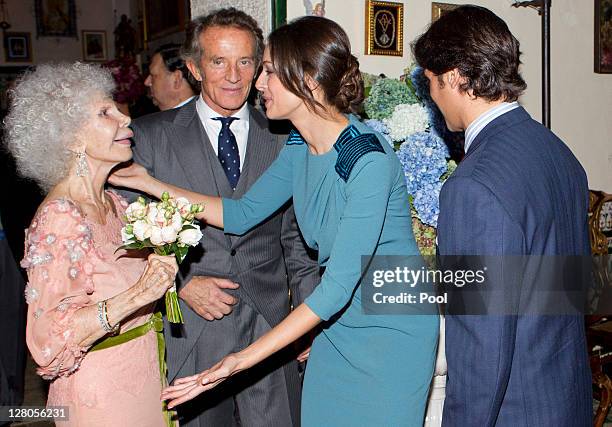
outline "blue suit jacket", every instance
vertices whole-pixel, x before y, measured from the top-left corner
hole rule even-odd
[[[533,120],[523,108],[519,107],[492,121],[478,135],[455,172],[444,185],[440,197],[438,248],[440,255],[586,255],[590,253],[587,229],[588,187],[584,170],[565,144],[545,127]],[[592,426],[591,375],[588,362],[583,316],[491,316],[447,316],[446,331],[446,351],[448,366],[448,381],[443,420],[443,427],[528,426],[575,427]],[[510,290],[519,293],[530,291],[522,288]]]

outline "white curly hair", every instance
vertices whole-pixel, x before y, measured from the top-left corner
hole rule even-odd
[[[32,179],[46,192],[66,176],[76,156],[69,149],[78,131],[86,124],[87,116],[91,103],[101,95],[110,97],[116,86],[110,71],[97,65],[76,62],[74,63],[43,64],[36,67],[35,71],[25,73],[10,92],[11,100],[11,107],[4,121],[5,131],[5,144],[8,150],[15,158],[18,170],[22,176]]]

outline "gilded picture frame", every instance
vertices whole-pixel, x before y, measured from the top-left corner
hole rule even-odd
[[[106,31],[102,30],[82,30],[82,40],[83,60],[90,62],[103,62],[109,60],[108,55],[106,35]]]
[[[61,37],[78,38],[76,20],[76,5],[75,0],[34,0],[34,8],[36,24],[36,38],[43,37]]]
[[[390,2],[386,1],[366,0],[365,23],[366,31],[365,54],[372,55],[403,56],[403,21],[404,7],[403,3]]]
[[[454,9],[460,6],[461,5],[455,4],[436,2],[432,2],[432,22],[436,21],[439,18],[445,13]]]

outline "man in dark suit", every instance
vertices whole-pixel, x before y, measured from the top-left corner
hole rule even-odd
[[[149,68],[149,74],[145,80],[144,85],[149,88],[149,95],[156,106],[162,111],[183,106],[195,97],[199,92],[199,84],[193,78],[180,54],[181,45],[177,44],[167,44],[158,48],[152,56]]]
[[[503,264],[512,256],[521,256],[530,261],[540,256],[549,257],[589,255],[587,227],[588,188],[584,170],[565,144],[546,128],[532,119],[516,101],[526,86],[519,73],[519,44],[503,21],[487,9],[474,6],[463,6],[443,15],[413,45],[415,56],[430,81],[430,94],[444,115],[449,130],[466,132],[464,158],[441,191],[437,249],[442,257],[469,255],[497,257]],[[524,271],[511,270],[484,282],[491,291],[481,302],[480,311],[446,316],[446,349],[448,376],[442,426],[477,427],[501,426],[516,427],[528,426],[583,427],[592,425],[591,381],[582,315],[563,313],[546,316],[522,312],[520,304],[537,294],[539,283],[525,279]]]
[[[263,36],[255,20],[241,11],[230,7],[196,19],[188,27],[183,53],[190,71],[201,84],[201,95],[181,107],[143,117],[134,121],[134,160],[147,168],[150,174],[163,181],[201,193],[236,198],[241,197],[274,160],[285,142],[285,136],[270,133],[267,118],[246,103],[263,51]],[[266,221],[243,236],[232,236],[210,226],[204,228],[199,252],[194,249],[186,261],[178,284],[180,301],[185,321],[181,328],[166,328],[168,379],[193,375],[210,367],[227,354],[242,349],[281,321],[289,312],[288,288],[295,305],[301,303],[319,281],[319,271],[315,260],[308,256],[296,223],[292,206],[285,206]],[[298,426],[300,421],[300,380],[295,355],[283,354],[247,375],[239,376],[222,387],[178,408],[181,424],[189,426]]]

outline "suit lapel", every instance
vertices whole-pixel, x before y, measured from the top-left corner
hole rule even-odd
[[[173,122],[168,123],[167,130],[171,148],[178,159],[182,167],[190,188],[194,191],[202,193],[208,193],[212,190],[206,184],[212,181],[212,173],[205,167],[206,163],[206,155],[203,149],[203,140],[207,139],[202,127],[198,119],[194,100],[182,108],[177,114]]]
[[[253,183],[262,173],[270,162],[270,153],[274,155],[272,148],[275,144],[271,144],[272,137],[268,130],[267,120],[260,112],[249,106],[250,117],[249,120],[249,129],[246,153],[238,185],[233,195],[234,198],[238,198],[245,194]]]

